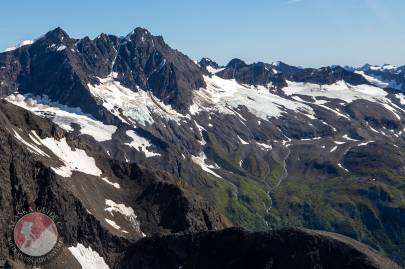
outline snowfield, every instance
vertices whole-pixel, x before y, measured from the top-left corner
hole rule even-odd
[[[92,95],[103,102],[103,106],[116,116],[123,122],[135,126],[138,124],[144,125],[149,124],[153,124],[155,120],[155,116],[158,116],[167,120],[172,120],[179,122],[184,116],[177,112],[172,107],[165,104],[148,92],[138,88],[136,92],[121,85],[120,82],[114,80],[114,75],[111,75],[106,78],[99,78],[100,84],[96,85],[87,84]]]
[[[204,76],[207,87],[194,92],[194,104],[191,108],[190,113],[195,115],[201,111],[216,111],[225,114],[231,114],[236,116],[242,120],[244,120],[236,110],[241,106],[245,106],[251,113],[264,120],[267,120],[272,117],[279,117],[290,110],[297,112],[301,112],[307,115],[313,116],[314,112],[312,108],[305,104],[284,98],[270,92],[268,88],[261,86],[254,87],[254,86],[241,85],[234,80],[226,80],[214,75],[213,77]]]
[[[23,108],[43,117],[51,118],[53,122],[62,128],[67,131],[73,131],[72,124],[76,124],[80,126],[80,133],[92,136],[96,141],[101,142],[111,140],[113,135],[117,129],[117,127],[112,125],[106,125],[101,122],[96,120],[90,115],[83,113],[80,108],[72,108],[55,102],[51,102],[47,96],[37,97],[26,95],[26,96],[18,94],[16,95],[12,94],[7,97],[6,100],[13,104]]]

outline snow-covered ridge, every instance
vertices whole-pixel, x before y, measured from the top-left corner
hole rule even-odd
[[[80,133],[92,136],[96,141],[101,142],[111,140],[113,135],[117,129],[117,127],[112,125],[106,125],[101,122],[94,119],[91,115],[83,113],[80,108],[74,108],[54,102],[51,102],[47,96],[37,97],[29,95],[12,94],[7,97],[6,100],[13,104],[21,107],[43,117],[51,118],[54,123],[67,131],[73,131],[72,124],[76,124],[80,126]]]
[[[24,46],[26,46],[30,45],[34,43],[34,40],[25,40],[23,41],[17,45],[12,47],[7,48],[2,52],[7,52],[15,50]]]

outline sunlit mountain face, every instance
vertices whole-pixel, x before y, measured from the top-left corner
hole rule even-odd
[[[27,41],[0,53],[0,153],[0,227],[9,227],[17,213],[45,207],[55,214],[58,233],[63,242],[60,254],[40,268],[349,268],[397,268],[390,259],[402,265],[405,257],[405,67],[364,65],[360,68],[334,66],[319,68],[295,67],[282,62],[249,64],[235,58],[223,67],[207,57],[197,62],[166,44],[162,36],[155,36],[145,29],[137,28],[125,37],[103,34],[95,38],[74,39],[59,27],[33,41]],[[14,230],[2,228],[0,253],[8,267],[15,268],[25,263],[9,249]]]

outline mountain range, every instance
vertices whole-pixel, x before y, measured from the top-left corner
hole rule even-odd
[[[103,34],[95,38],[72,39],[62,28],[56,28],[34,41],[27,41],[0,54],[0,153],[0,228],[0,255],[12,269],[24,266],[10,251],[11,229],[7,229],[19,212],[41,207],[54,211],[60,220],[59,232],[64,242],[62,253],[49,267],[90,268],[161,268],[163,263],[172,268],[291,268],[305,264],[305,268],[396,268],[385,256],[404,266],[405,253],[405,67],[364,65],[360,68],[334,66],[319,68],[294,67],[281,62],[248,64],[236,58],[223,67],[206,57],[197,62],[166,44],[162,36],[155,36],[145,29],[137,28],[125,37]],[[250,255],[243,256],[245,244],[258,246]],[[277,255],[269,255],[280,246],[286,249]],[[216,253],[223,253],[213,260],[208,259]],[[235,246],[234,252],[224,246]],[[234,226],[246,229],[226,229]]]

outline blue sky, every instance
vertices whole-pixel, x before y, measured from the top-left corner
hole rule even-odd
[[[33,39],[58,26],[66,30],[70,36],[77,38],[87,36],[94,37],[103,32],[120,35],[125,35],[137,26],[145,27],[154,34],[163,36],[168,44],[195,59],[207,56],[224,65],[235,56],[248,62],[261,61],[270,62],[279,60],[295,65],[319,67],[334,64],[359,66],[367,62],[374,64],[392,63],[398,65],[405,65],[405,1],[401,0],[182,0],[123,0],[119,1],[87,0],[52,1],[48,0],[2,0],[0,22],[0,50],[26,39]]]

